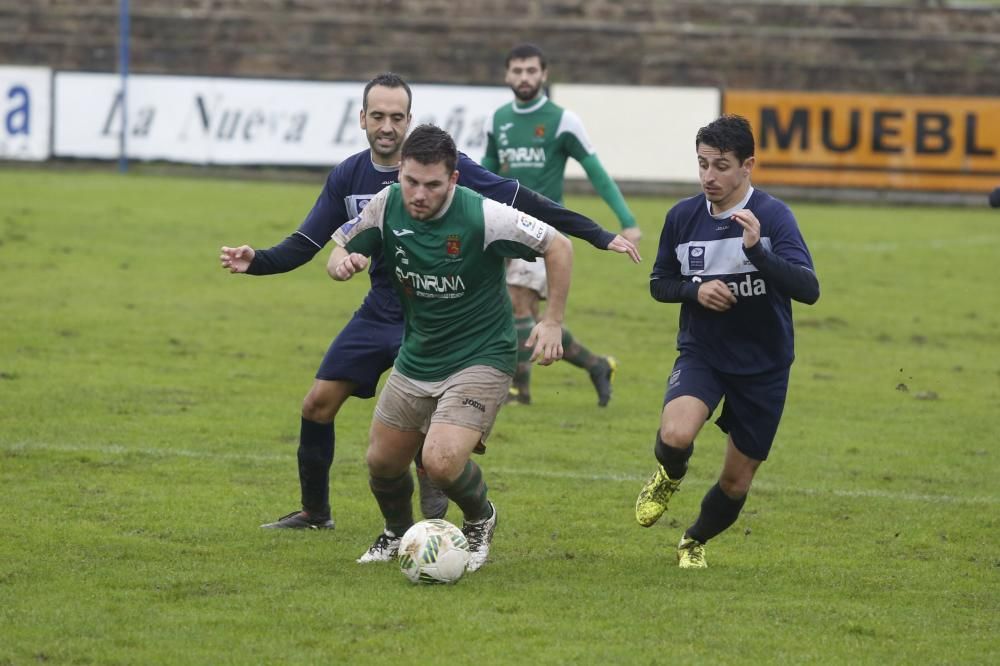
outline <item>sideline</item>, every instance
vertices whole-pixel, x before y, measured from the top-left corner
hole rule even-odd
[[[59,445],[18,443],[0,446],[0,451],[15,453],[45,452],[66,453],[91,453],[107,455],[125,455],[130,454],[158,458],[181,458],[223,460],[268,463],[287,463],[294,458],[290,455],[216,452],[179,449],[133,448],[116,445]],[[792,494],[810,496],[830,496],[851,499],[882,499],[909,502],[940,503],[962,505],[1000,505],[1000,498],[991,496],[976,496],[964,497],[905,492],[898,492],[870,489],[828,489],[782,486],[764,481],[754,481],[754,489],[775,494]],[[491,466],[489,472],[515,476],[592,481],[627,482],[643,482],[649,474],[619,473],[591,474],[567,471],[530,469]],[[692,477],[698,481],[710,481],[715,477]]]

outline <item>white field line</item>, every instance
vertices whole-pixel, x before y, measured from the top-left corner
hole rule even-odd
[[[294,452],[290,447],[288,455],[244,453],[233,453],[176,449],[129,447],[114,445],[57,445],[20,443],[2,446],[2,451],[25,452],[37,451],[71,453],[91,453],[107,455],[134,454],[157,458],[186,458],[287,464],[294,459]],[[991,496],[960,496],[888,491],[872,489],[825,489],[802,487],[781,486],[763,481],[755,481],[753,485],[755,489],[777,494],[784,493],[811,496],[828,496],[855,499],[873,498],[909,502],[981,505],[1000,505],[1000,498]],[[603,473],[593,474],[545,469],[528,469],[490,466],[488,472],[517,476],[586,481],[637,482],[645,481],[649,474],[615,473]],[[712,480],[706,477],[696,480],[707,481]]]

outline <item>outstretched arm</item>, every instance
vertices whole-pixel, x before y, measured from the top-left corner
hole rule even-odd
[[[594,188],[615,214],[623,230],[623,236],[636,243],[642,236],[634,216],[628,207],[617,185],[606,171],[595,152],[583,158],[580,162]]]
[[[621,235],[614,235],[589,218],[569,209],[530,189],[521,186],[517,192],[512,203],[513,207],[545,222],[561,232],[583,239],[598,248],[626,254],[637,264],[642,259],[633,242]]]
[[[321,247],[297,232],[286,238],[278,244],[268,249],[254,250],[249,244],[234,248],[223,247],[220,259],[223,267],[233,273],[244,273],[252,275],[269,275],[287,272],[307,263],[317,254]]]

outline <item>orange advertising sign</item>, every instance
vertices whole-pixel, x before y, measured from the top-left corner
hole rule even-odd
[[[755,131],[757,161],[753,176],[756,183],[826,187],[848,187],[940,191],[987,192],[1000,184],[1000,98],[910,96],[741,90],[724,92],[723,111],[747,117]]]

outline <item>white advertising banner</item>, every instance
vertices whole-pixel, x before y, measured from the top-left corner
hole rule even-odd
[[[112,74],[58,72],[55,77],[55,126],[53,151],[58,157],[118,158],[123,106],[127,107],[127,152],[129,159],[174,161],[199,164],[332,165],[368,146],[358,120],[365,82],[345,83],[144,75],[130,76],[124,105],[120,95],[120,78]],[[418,84],[413,86],[413,123],[432,122],[451,132],[461,150],[478,160],[485,149],[484,127],[495,108],[508,98],[509,90],[502,88]]]
[[[720,90],[713,88],[683,88],[558,84],[551,88],[552,99],[555,103],[578,114],[604,167],[613,178],[622,180],[697,183],[699,179],[695,151],[695,139],[698,129],[719,116],[721,105]],[[586,178],[583,169],[571,159],[567,168],[567,177]]]
[[[0,140],[0,159],[42,161],[50,157],[51,112],[51,88],[52,74],[50,68],[30,67],[0,66]]]

